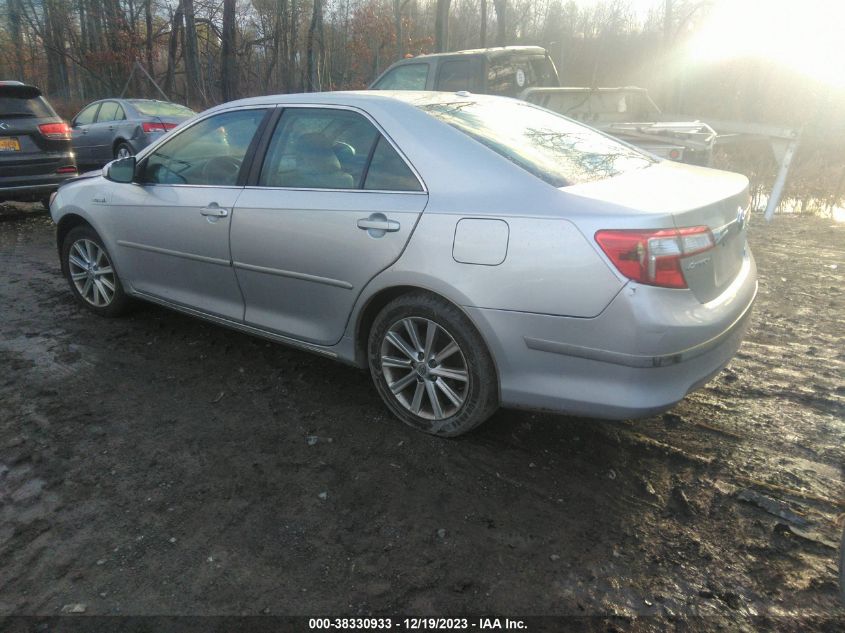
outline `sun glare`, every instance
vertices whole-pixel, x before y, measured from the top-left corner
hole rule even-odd
[[[845,22],[845,3],[840,0],[805,0],[798,2],[790,0],[717,0],[716,5],[689,44],[687,52],[694,61],[711,62],[743,57],[754,57],[767,60],[838,88],[845,88],[845,44],[842,33]]]

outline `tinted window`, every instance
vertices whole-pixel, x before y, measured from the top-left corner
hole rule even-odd
[[[308,108],[293,108],[285,111],[273,135],[262,170],[259,184],[263,186],[305,188],[351,189],[360,187],[366,165],[379,134],[375,127],[364,117],[356,113],[344,110]]]
[[[265,114],[264,109],[248,109],[219,114],[203,120],[166,142],[149,155],[145,163],[143,181],[149,183],[236,186],[241,165],[254,135]]]
[[[25,117],[48,118],[56,117],[57,115],[42,97],[37,97],[25,98],[13,96],[6,96],[0,91],[0,116],[9,117]]]
[[[444,62],[439,66],[436,90],[442,91],[455,92],[463,90],[475,90],[475,83],[473,73],[474,65],[473,60],[467,59],[457,60]]]
[[[409,64],[400,66],[387,73],[374,87],[381,90],[425,90],[429,68],[429,64]]]
[[[119,106],[116,102],[109,101],[102,103],[99,113],[97,116],[97,122],[107,122],[115,120]]]
[[[131,100],[130,102],[135,109],[141,114],[147,116],[163,116],[186,117],[194,116],[194,111],[186,107],[174,103],[153,101],[139,100]]]
[[[75,121],[75,125],[85,125],[93,123],[98,108],[100,104],[96,103],[89,106],[84,109],[76,116]]]
[[[371,190],[406,191],[422,191],[420,183],[404,161],[386,139],[380,137],[367,174],[364,188]]]
[[[517,100],[490,100],[429,103],[418,107],[435,117],[451,125],[541,179],[557,187],[594,181],[615,176],[628,171],[647,167],[657,161],[644,153],[554,113]]]

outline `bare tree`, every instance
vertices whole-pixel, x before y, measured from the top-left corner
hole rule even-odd
[[[203,88],[199,61],[199,57],[194,0],[182,0],[184,12],[185,48],[186,96],[189,103],[195,99],[205,105],[206,100]]]
[[[435,48],[436,52],[445,52],[448,48],[448,37],[449,15],[451,0],[437,0],[435,20]]]
[[[307,44],[307,78],[309,91],[320,91],[321,85],[319,67],[323,49],[323,4],[324,0],[314,0],[312,17],[308,33]]]
[[[237,98],[238,86],[238,73],[236,55],[236,0],[223,0],[223,14],[221,52],[221,77],[222,97],[224,101],[230,101]]]
[[[487,0],[480,0],[480,46],[483,48],[487,46]]]
[[[493,0],[496,14],[497,24],[497,31],[496,46],[506,46],[507,23],[506,19],[507,7],[507,0]]]

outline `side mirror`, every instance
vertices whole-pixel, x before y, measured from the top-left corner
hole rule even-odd
[[[136,161],[136,156],[132,156],[114,160],[108,163],[103,169],[102,175],[109,181],[120,183],[132,183],[135,177]]]

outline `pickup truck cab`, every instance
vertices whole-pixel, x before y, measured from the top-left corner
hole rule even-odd
[[[554,64],[544,48],[535,46],[511,46],[422,55],[401,60],[392,65],[370,85],[370,89],[381,90],[420,90],[454,92],[461,91],[515,97],[528,88],[559,86],[559,77]]]

